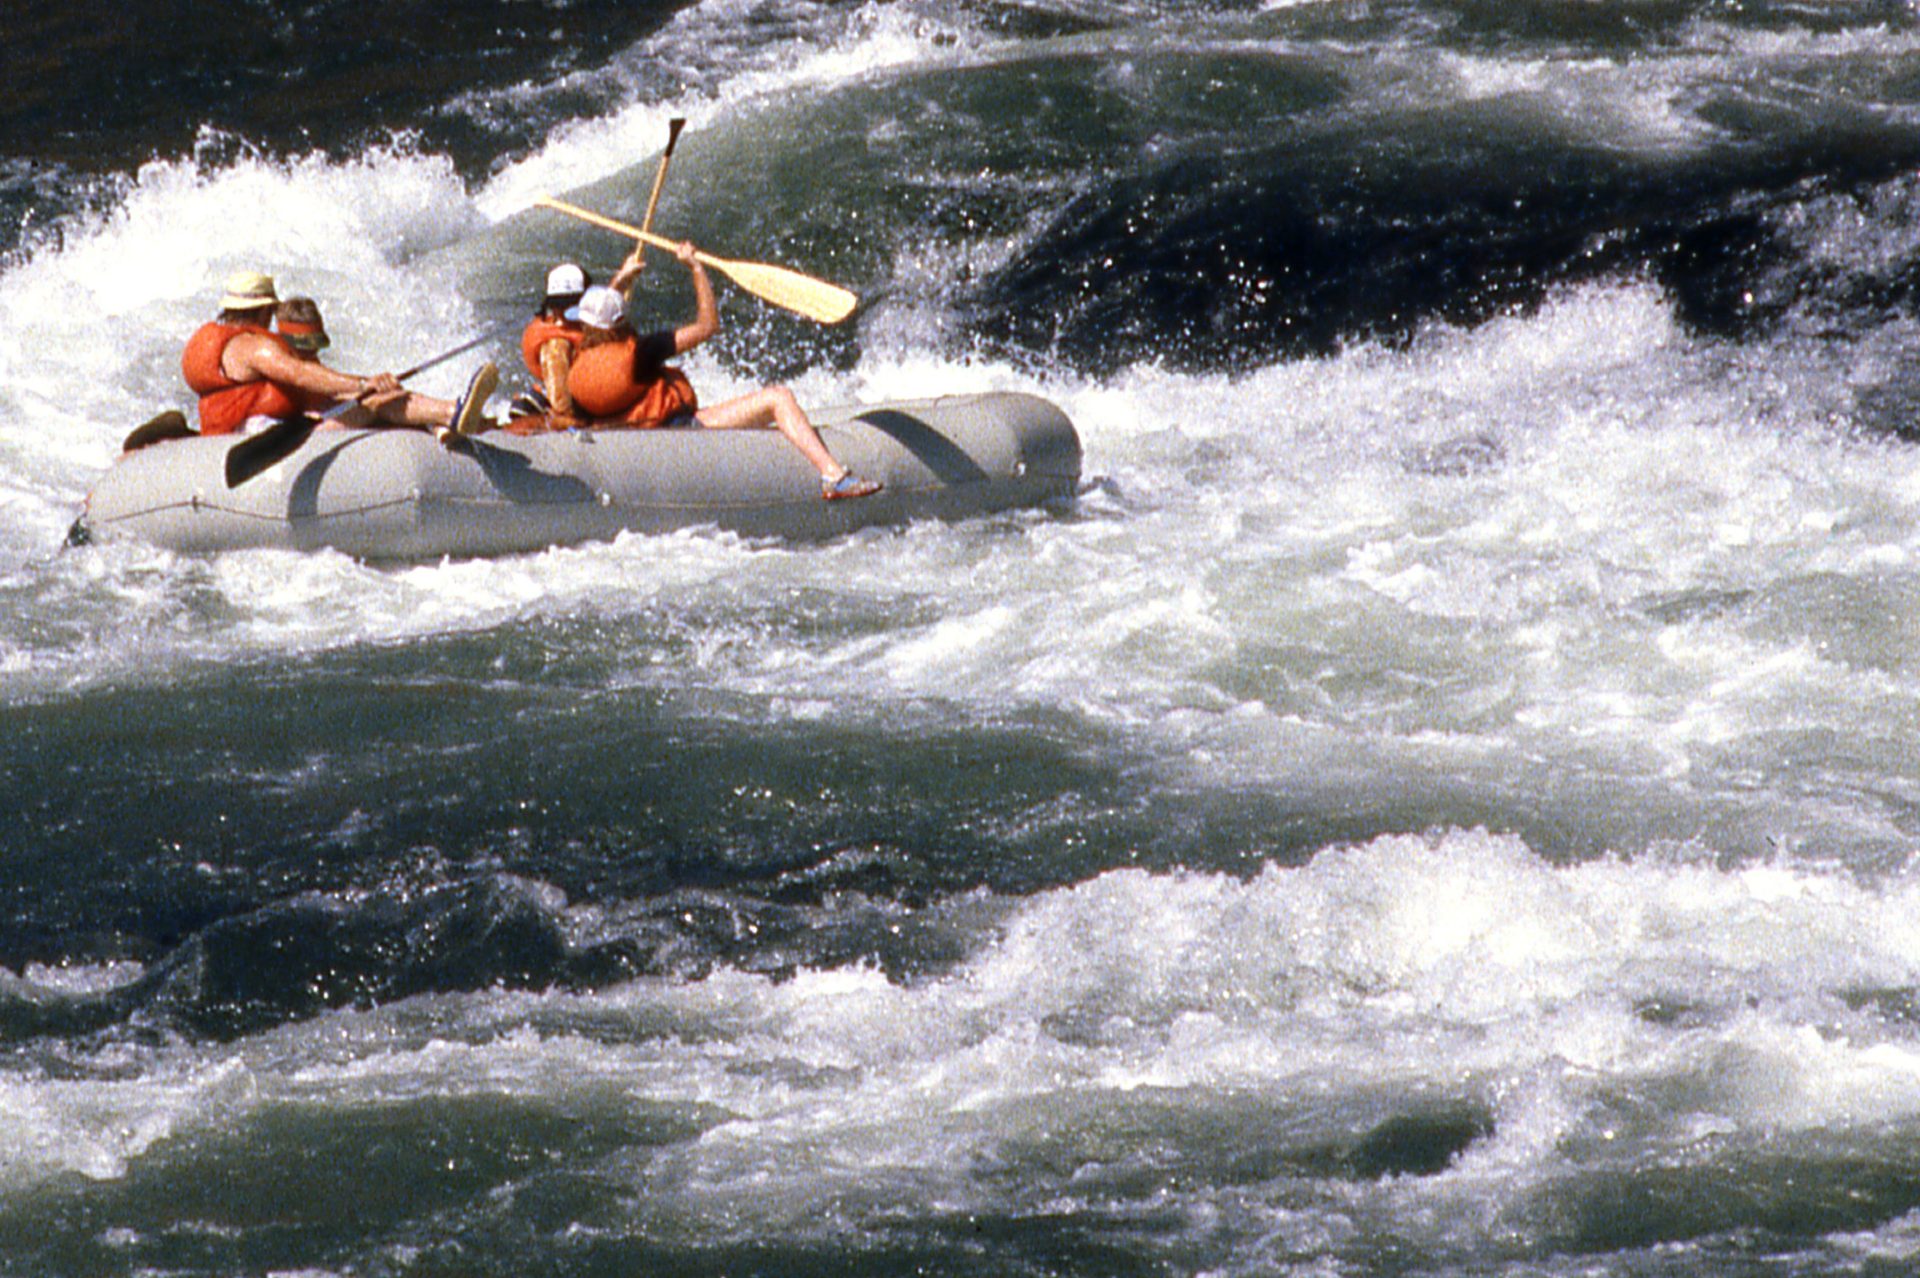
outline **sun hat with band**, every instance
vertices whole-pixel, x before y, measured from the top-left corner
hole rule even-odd
[[[224,285],[225,292],[221,300],[221,309],[238,311],[255,310],[275,305],[278,301],[273,277],[255,271],[236,271],[228,276]]]
[[[275,326],[293,349],[314,354],[330,345],[330,339],[321,324],[302,321],[280,319]]]
[[[616,326],[624,316],[624,302],[619,292],[612,288],[604,286],[595,286],[587,289],[582,296],[579,304],[566,312],[566,318],[594,327],[610,329]]]
[[[275,321],[277,330],[292,348],[303,352],[315,353],[331,344],[317,303],[306,297],[290,297],[277,306]]]

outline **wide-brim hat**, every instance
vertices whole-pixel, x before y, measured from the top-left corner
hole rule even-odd
[[[283,317],[277,320],[277,328],[288,344],[296,349],[310,352],[320,350],[330,345],[330,340],[322,324],[287,319]]]
[[[274,305],[278,301],[273,278],[266,274],[250,271],[237,271],[227,277],[224,286],[225,291],[220,306],[225,310],[252,310]]]

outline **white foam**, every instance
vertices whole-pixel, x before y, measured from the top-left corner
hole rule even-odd
[[[334,555],[243,554],[196,562],[122,547],[21,569],[10,585],[19,606],[0,634],[11,696],[42,696],[82,681],[150,678],[237,652],[307,651],[459,633],[583,612],[637,618],[668,607],[702,619],[689,657],[639,675],[760,698],[770,714],[893,715],[913,705],[962,702],[989,718],[1037,707],[1121,731],[1195,785],[1277,785],[1445,806],[1466,792],[1532,792],[1625,848],[1705,837],[1736,853],[1839,839],[1888,850],[1907,843],[1872,792],[1902,783],[1894,757],[1833,750],[1833,764],[1856,778],[1835,797],[1751,790],[1738,759],[1843,723],[1856,739],[1895,739],[1920,690],[1914,634],[1883,612],[1914,593],[1920,462],[1832,429],[1848,394],[1821,352],[1723,347],[1684,335],[1656,289],[1634,284],[1584,287],[1467,333],[1436,327],[1402,352],[1369,347],[1227,375],[1191,375],[1142,364],[1100,381],[918,351],[871,351],[850,370],[815,369],[794,383],[808,403],[1015,387],[1054,397],[1081,428],[1092,487],[1076,520],[1028,514],[967,525],[930,525],[797,550],[692,532],[483,564],[371,569]],[[39,431],[7,434],[27,501],[51,541],[78,455],[56,463],[41,443],[60,429],[43,417]],[[24,268],[23,288],[36,296],[74,260],[110,253],[114,231]],[[768,624],[763,603],[798,593],[820,602],[806,631]],[[165,171],[142,190],[181,182],[193,204],[222,182]],[[740,377],[696,359],[695,379],[724,395]],[[146,307],[191,309],[184,283],[156,290]],[[119,385],[108,390],[130,404],[146,374]],[[92,425],[86,452],[112,447]]]
[[[750,113],[759,104],[802,93],[819,93],[896,68],[925,69],[961,57],[963,25],[952,16],[907,5],[865,6],[831,14],[811,5],[768,5],[758,0],[708,0],[678,12],[662,30],[640,43],[630,56],[696,73],[725,66],[722,83],[704,83],[666,101],[642,99],[638,82],[622,87],[633,99],[600,116],[558,128],[534,155],[510,165],[491,179],[478,202],[496,220],[527,207],[535,196],[585,185],[659,150],[669,118],[684,118],[692,134]],[[792,26],[795,39],[777,42],[740,36],[749,17],[755,29],[782,22]],[[622,75],[617,66],[600,77]]]
[[[1683,71],[1667,60],[1519,56],[1509,52],[1498,56],[1422,49],[1397,88],[1444,110],[1463,105],[1497,104],[1515,122],[1523,121],[1549,134],[1616,149],[1668,155],[1693,151],[1710,142],[1715,131],[1697,118],[1689,81],[1714,68],[1690,67]],[[1429,80],[1432,68],[1442,74]]]
[[[946,714],[992,720],[1033,712],[1122,742],[1185,786],[1314,794],[1330,805],[1481,819],[1489,802],[1622,849],[1703,843],[1735,856],[1820,847],[1871,860],[1911,850],[1901,805],[1915,786],[1899,749],[1920,698],[1920,650],[1902,617],[1920,588],[1920,461],[1853,436],[1849,350],[1794,336],[1736,347],[1688,334],[1656,287],[1638,280],[1583,286],[1465,332],[1435,325],[1402,350],[1359,344],[1336,355],[1195,375],[1144,362],[1099,379],[948,353],[913,336],[942,326],[940,287],[895,303],[852,368],[816,368],[794,382],[807,403],[1012,388],[1045,393],[1068,409],[1086,442],[1089,489],[1072,518],[1027,514],[789,548],[694,532],[492,562],[373,569],[333,555],[244,554],[197,561],[124,546],[59,556],[52,549],[123,429],[178,398],[177,349],[228,268],[273,263],[284,289],[318,293],[332,310],[338,363],[389,367],[470,332],[474,317],[418,260],[574,166],[597,174],[630,152],[620,131],[690,105],[676,101],[579,127],[469,201],[445,160],[384,148],[350,161],[187,160],[144,167],[116,206],[0,271],[0,697],[18,701],[123,681],[162,680],[239,655],[343,649],[596,614],[650,635],[663,614],[685,646],[610,674],[739,696],[770,717]],[[981,57],[988,41],[908,7],[823,17],[795,47],[770,46],[705,100],[714,112],[939,57]],[[1827,259],[1878,268],[1905,252],[1908,192],[1894,185],[1860,227],[1852,203],[1816,203],[1796,230]],[[698,43],[738,15],[720,2],[683,11],[647,50]],[[710,395],[741,389],[743,376],[697,356],[693,375]],[[806,598],[817,625],[775,624],[792,598]]]
[[[0,993],[37,1001],[49,996],[62,997],[102,993],[137,981],[144,972],[143,965],[129,961],[111,961],[99,964],[28,964],[17,974],[0,967]]]
[[[198,1128],[223,1129],[244,1119],[257,1101],[254,1076],[232,1059],[197,1061],[188,1056],[153,1063],[135,1073],[120,1066],[101,1079],[66,1079],[0,1073],[0,1185],[16,1189],[69,1172],[97,1180],[124,1178],[133,1162],[179,1131]],[[134,1073],[129,1079],[110,1076],[118,1073]]]
[[[117,1177],[173,1134],[204,1147],[282,1105],[318,1113],[452,1096],[508,1098],[558,1112],[617,1109],[677,1116],[697,1130],[631,1166],[638,1212],[698,1238],[805,1237],[825,1218],[852,1229],[898,1212],[1024,1212],[1048,1197],[1110,1203],[1143,1149],[1162,1161],[1167,1206],[1246,1211],[1228,1230],[1250,1246],[1299,1206],[1288,1163],[1388,1119],[1450,1106],[1484,1111],[1491,1128],[1441,1174],[1349,1185],[1345,1205],[1410,1236],[1482,1243],[1535,1227],[1503,1213],[1538,1194],[1639,1167],[1709,1166],[1804,1139],[1833,1151],[1874,1149],[1890,1130],[1920,1129],[1920,1060],[1905,1030],[1858,1004],[1862,993],[1909,990],[1920,980],[1920,882],[1905,874],[1872,884],[1833,869],[1783,865],[1728,871],[1701,864],[1606,860],[1554,868],[1512,837],[1461,832],[1330,849],[1302,867],[1269,866],[1251,877],[1119,870],[1022,900],[976,903],[974,953],[948,973],[901,985],[865,968],[806,971],[783,981],[722,969],[701,980],[647,979],[597,993],[441,995],[290,1026],[233,1046],[169,1047],[135,1081],[8,1078],[0,1090],[0,1180],[17,1187],[67,1171]],[[1243,1155],[1276,1167],[1270,1190],[1236,1178]]]
[[[1733,347],[1690,335],[1649,283],[1583,286],[1469,332],[1433,327],[1410,344],[1200,375],[1144,363],[1099,379],[934,353],[939,284],[887,315],[857,364],[797,380],[807,402],[1023,388],[1062,402],[1083,432],[1090,486],[1075,513],[922,526],[799,549],[694,531],[489,562],[374,569],[328,554],[185,559],[127,546],[56,557],[49,548],[122,431],[177,395],[176,346],[227,269],[264,263],[330,305],[340,363],[390,366],[467,334],[472,316],[414,260],[525,200],[627,161],[672,113],[714,120],[772,96],[947,56],[942,23],[881,10],[840,47],[824,36],[773,52],[742,77],[565,130],[470,201],[445,161],[408,154],[148,166],[113,210],[0,271],[0,700],[50,699],[266,655],[414,641],[579,617],[605,619],[622,642],[603,678],[725,694],[745,717],[996,722],[1033,714],[1149,765],[1156,788],[1432,826],[1250,874],[1111,872],[1023,899],[971,901],[964,961],[906,984],[866,968],[647,980],[596,993],[447,995],[319,1018],[230,1044],[162,1043],[56,1072],[15,1056],[0,1075],[0,1187],[120,1177],[186,1138],[239,1139],[261,1114],[470,1095],[673,1114],[702,1131],[629,1168],[638,1216],[699,1240],[820,1236],[913,1213],[1127,1211],[1126,1172],[1159,1176],[1151,1208],[1255,1273],[1364,1232],[1510,1247],[1540,1225],[1539,1196],[1639,1168],[1720,1170],[1783,1145],[1876,1159],[1920,1130],[1920,1059],[1898,1005],[1920,981],[1920,884],[1864,869],[1912,860],[1920,642],[1911,623],[1920,537],[1920,459],[1850,433],[1851,350],[1793,337]],[[1291,1165],[1423,1105],[1487,1114],[1492,1129],[1443,1173],[1333,1186],[1303,1209]],[[1632,68],[1450,65],[1435,93],[1612,109],[1656,143],[1678,126]],[[1879,218],[1823,202],[1790,227],[1822,262],[1881,269],[1907,252],[1906,190],[1892,189]],[[103,992],[138,974],[112,967],[0,974],[0,996],[37,1001]],[[1488,810],[1625,854],[1582,862],[1514,836],[1449,828],[1447,812]],[[1868,1262],[1913,1254],[1912,1224],[1832,1240]],[[657,49],[704,37],[736,11],[707,3],[677,18]],[[1218,1168],[1241,1150],[1265,1157],[1274,1186]],[[700,361],[701,385],[737,390],[739,376]]]

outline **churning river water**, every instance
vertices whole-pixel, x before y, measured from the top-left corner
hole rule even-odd
[[[1920,17],[1891,0],[973,0],[405,3],[260,0],[222,16],[156,0],[104,9],[25,0],[0,24],[0,923],[0,1272],[9,1275],[1899,1275],[1920,1263]],[[183,557],[128,544],[62,550],[62,535],[129,427],[186,400],[177,353],[232,269],[261,269],[327,305],[337,366],[393,370],[524,315],[555,259],[611,268],[624,246],[528,205],[545,192],[636,217],[673,116],[688,119],[656,223],[730,257],[786,263],[860,291],[855,320],[820,330],[726,289],[724,334],[690,363],[707,396],[781,377],[813,404],[1010,388],[1044,394],[1070,413],[1086,445],[1083,491],[1062,507],[796,546],[696,530],[504,559],[374,567],[332,554]],[[642,301],[674,315],[688,295],[662,262]]]

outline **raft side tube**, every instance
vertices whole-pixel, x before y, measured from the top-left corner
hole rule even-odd
[[[86,524],[96,538],[134,538],[189,554],[251,548],[334,549],[365,559],[413,559],[519,553],[610,538],[623,531],[653,533],[706,524],[747,535],[812,540],[919,518],[956,519],[1071,497],[1078,485],[1083,451],[1072,424],[1058,407],[1033,395],[1005,392],[826,409],[813,417],[837,459],[886,486],[880,494],[851,501],[824,502],[815,470],[773,430],[582,430],[523,436],[492,432],[448,451],[418,431],[321,429],[293,455],[236,489],[225,488],[222,463],[234,437],[173,440],[119,457],[89,497]]]

